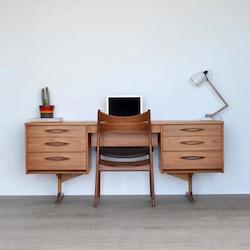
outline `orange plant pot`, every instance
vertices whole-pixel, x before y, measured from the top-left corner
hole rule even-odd
[[[41,105],[39,106],[40,112],[40,117],[43,118],[53,118],[54,110],[54,105]]]

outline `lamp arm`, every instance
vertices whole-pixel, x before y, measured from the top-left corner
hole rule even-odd
[[[208,117],[212,118],[220,112],[229,106],[228,104],[222,96],[211,82],[208,78],[206,79],[208,83],[219,97],[222,101],[224,104],[224,106],[220,109],[214,113],[212,114],[206,114],[206,117]]]

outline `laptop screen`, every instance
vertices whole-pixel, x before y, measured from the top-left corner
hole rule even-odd
[[[141,97],[137,96],[138,97],[108,97],[108,114],[116,116],[128,116],[137,115],[141,113],[141,108],[142,110],[141,103]]]

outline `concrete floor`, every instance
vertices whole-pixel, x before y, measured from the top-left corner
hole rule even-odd
[[[57,249],[112,250],[135,249],[154,250],[167,249],[171,250],[180,249],[190,249],[194,250],[209,249],[232,249],[239,250],[250,249],[250,195],[229,196],[196,196],[197,201],[194,205],[187,201],[184,196],[157,196],[157,208],[151,208],[149,197],[145,196],[103,196],[98,208],[92,208],[92,197],[81,196],[65,197],[62,204],[58,206],[53,204],[54,197],[0,197],[0,249],[23,249],[27,250],[46,249],[53,250]]]

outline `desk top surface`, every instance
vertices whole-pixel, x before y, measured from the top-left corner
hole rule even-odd
[[[224,122],[220,120],[152,120],[152,125],[166,125],[191,124],[223,124]],[[60,122],[28,122],[24,124],[29,125],[36,126],[47,125],[51,125],[58,126],[63,125],[80,126],[78,125],[87,126],[97,126],[97,121],[64,121]]]

